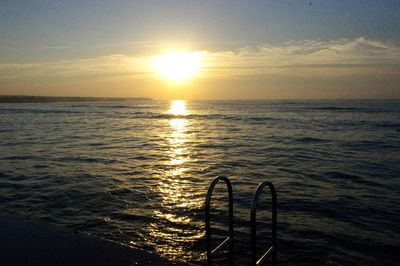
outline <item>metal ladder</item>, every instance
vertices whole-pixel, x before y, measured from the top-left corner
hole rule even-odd
[[[206,196],[205,205],[205,219],[206,241],[207,264],[212,265],[212,257],[221,251],[225,246],[229,244],[229,264],[232,265],[233,263],[233,239],[234,234],[233,229],[233,196],[231,183],[227,177],[222,176],[218,176],[211,183]],[[216,185],[219,181],[224,181],[227,185],[229,200],[229,208],[228,212],[229,218],[229,223],[228,227],[229,236],[223,241],[214,249],[211,248],[211,230],[210,211],[211,197],[213,192]]]
[[[233,223],[233,195],[231,183],[227,177],[221,176],[217,176],[211,183],[208,190],[205,201],[205,218],[206,240],[206,247],[207,265],[212,265],[212,258],[218,253],[227,245],[229,244],[229,264],[233,265],[234,260],[233,247],[234,236]],[[276,191],[273,184],[267,181],[264,181],[259,184],[254,194],[251,208],[250,217],[251,263],[251,265],[261,266],[265,262],[272,256],[272,263],[276,266],[277,248],[277,200]],[[211,197],[215,187],[220,181],[226,182],[229,199],[229,205],[228,210],[229,220],[228,231],[229,236],[216,247],[217,248],[212,249],[211,244],[211,228],[210,213]],[[268,185],[271,194],[272,202],[272,237],[271,244],[259,259],[257,259],[256,250],[257,252],[256,241],[256,215],[258,202],[262,191]]]

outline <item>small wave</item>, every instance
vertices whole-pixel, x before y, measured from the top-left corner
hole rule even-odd
[[[20,184],[18,183],[7,181],[0,181],[0,188],[14,189],[21,190],[25,188],[25,185]]]
[[[309,110],[320,110],[337,111],[364,111],[368,110],[367,108],[363,108],[349,107],[336,107],[330,106],[332,107],[316,107],[306,108]]]
[[[0,171],[0,177],[4,178],[9,176],[9,175],[5,173]]]
[[[398,130],[396,131],[400,131],[400,123],[383,122],[379,123],[374,124],[375,127],[380,128],[386,128],[393,129],[391,128]]]
[[[80,157],[73,156],[69,157],[64,157],[57,159],[61,162],[79,162],[96,163],[110,163],[117,162],[117,160],[109,158],[88,157]]]
[[[41,169],[42,168],[46,168],[49,166],[42,164],[38,164],[34,165],[34,168]]]
[[[123,221],[130,222],[134,222],[143,221],[147,223],[149,222],[153,222],[156,220],[148,213],[152,213],[151,212],[148,208],[142,208],[144,209],[138,208],[129,208],[131,209],[124,210],[120,212],[116,212],[111,215],[111,219],[121,220]]]
[[[243,119],[248,120],[250,124],[255,124],[253,125],[261,124],[265,124],[267,122],[274,121],[278,120],[276,118],[268,117],[251,117],[247,118],[243,118]]]
[[[199,119],[203,120],[218,119],[239,119],[241,118],[235,117],[226,117],[225,115],[215,114],[193,114],[179,115],[164,113],[153,113],[149,112],[151,113],[146,113],[144,117],[142,118],[157,119]]]
[[[300,137],[302,138],[298,138],[294,141],[298,142],[305,143],[314,143],[329,142],[329,140],[320,138],[312,137]]]
[[[157,119],[161,119],[180,118],[191,118],[191,116],[187,115],[176,115],[170,114],[154,113],[149,113],[147,117],[148,118]]]
[[[138,156],[131,157],[132,160],[145,161],[154,159],[154,157],[142,155],[138,155]]]
[[[1,108],[2,112],[16,114],[22,114],[26,113],[29,114],[82,114],[83,112],[78,110],[64,109],[43,109],[23,108]]]
[[[200,144],[199,143],[198,148],[210,149],[221,148],[229,148],[230,146],[231,145],[218,144],[214,144],[208,143],[206,144]]]
[[[317,174],[314,174],[316,173],[306,175],[306,178],[309,178],[315,180],[332,183],[339,184],[344,184],[350,181],[351,182],[358,182],[356,183],[363,181],[363,177],[356,175],[345,173],[338,171],[328,171],[330,172],[325,172]]]
[[[101,107],[113,109],[130,109],[135,108],[135,107],[124,105],[112,105],[108,106],[98,106]]]
[[[109,104],[111,105],[103,104],[95,104],[95,107],[103,108],[118,109],[147,109],[154,108],[154,106],[150,105],[139,105],[137,104],[133,105],[126,103],[128,104],[113,104],[115,105]],[[81,107],[87,107],[87,105],[85,105]]]
[[[356,151],[364,150],[367,151],[372,150],[376,150],[383,149],[381,150],[387,149],[391,149],[392,147],[392,145],[383,141],[375,141],[369,140],[366,140],[362,141],[356,141],[344,142],[344,145]]]
[[[5,157],[1,159],[0,160],[27,160],[34,159],[34,157],[30,156],[25,156],[23,155],[19,156],[15,155],[17,156],[11,156]]]
[[[353,180],[355,181],[362,180],[362,177],[355,175],[344,173],[336,171],[330,171],[332,172],[327,172],[322,175],[324,176],[335,179]]]

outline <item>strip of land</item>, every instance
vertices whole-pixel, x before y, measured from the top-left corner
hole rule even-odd
[[[108,101],[142,101],[153,100],[145,97],[69,97],[47,96],[30,96],[8,95],[0,95],[0,103],[39,103],[62,102],[85,102]]]
[[[172,265],[170,263],[154,253],[138,249],[134,249],[112,242],[95,238],[90,236],[80,234],[67,231],[50,224],[42,222],[22,220],[21,218],[5,215],[0,215],[0,265],[6,266],[17,265],[23,266],[26,265],[32,266],[41,265],[57,265],[61,266],[74,265],[94,265],[98,266],[107,265]]]

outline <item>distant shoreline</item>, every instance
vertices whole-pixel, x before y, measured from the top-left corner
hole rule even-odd
[[[151,101],[151,98],[141,97],[91,97],[57,96],[29,96],[7,95],[0,95],[0,103],[41,103],[64,102],[88,102],[111,101]]]

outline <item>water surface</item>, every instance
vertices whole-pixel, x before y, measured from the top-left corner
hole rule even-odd
[[[264,180],[273,181],[278,193],[278,216],[279,260],[282,265],[394,265],[399,264],[398,249],[400,242],[399,218],[400,164],[400,101],[394,101],[145,101],[123,102],[0,104],[0,211],[47,221],[89,234],[157,252],[168,259],[180,262],[200,263],[204,258],[203,206],[205,194],[211,179],[217,175],[229,175],[233,183],[236,239],[236,261],[241,265],[248,262],[249,212],[252,195],[258,183]],[[222,185],[214,198],[213,234],[220,239],[226,234],[225,227],[226,201]],[[267,200],[261,206],[259,229],[260,253],[268,239],[269,215]]]

